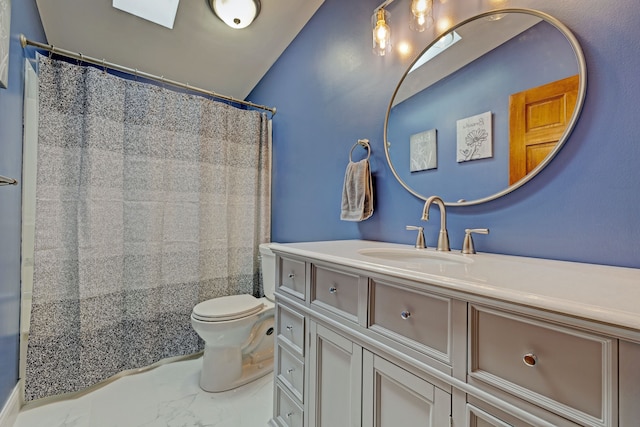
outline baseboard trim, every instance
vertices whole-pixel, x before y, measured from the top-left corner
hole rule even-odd
[[[4,406],[0,415],[0,427],[13,427],[18,415],[20,409],[19,398],[19,385],[17,383]]]

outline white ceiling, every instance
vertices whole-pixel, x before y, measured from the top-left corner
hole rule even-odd
[[[245,98],[322,4],[325,0],[263,0],[260,14],[250,26],[241,30],[229,28],[213,14],[207,0],[180,0],[173,30],[163,27],[112,7],[112,0],[36,0],[48,43],[57,47],[160,76],[240,99]]]

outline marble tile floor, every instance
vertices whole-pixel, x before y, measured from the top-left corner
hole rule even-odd
[[[20,412],[14,427],[266,427],[272,413],[273,391],[273,378],[271,374],[231,391],[219,393],[207,393],[199,388],[198,383],[202,358],[171,363],[143,373],[123,377],[97,390],[76,399],[53,403]]]

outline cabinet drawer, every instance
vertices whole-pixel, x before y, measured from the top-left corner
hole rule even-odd
[[[370,289],[370,305],[369,328],[385,335],[402,343],[416,348],[448,363],[450,362],[451,320],[451,299],[410,290],[387,283],[372,281]]]
[[[286,349],[281,346],[278,346],[278,357],[276,369],[277,378],[288,387],[291,392],[299,401],[304,402],[303,396],[304,384],[304,366],[302,361],[301,361]]]
[[[472,305],[470,316],[469,372],[470,376],[563,414],[575,420],[598,425],[611,425],[613,417],[614,390],[618,388],[614,375],[617,371],[617,354],[615,340],[530,318]]]
[[[305,301],[306,295],[306,262],[282,257],[278,257],[278,274],[277,281],[278,289],[283,291],[300,299]]]
[[[357,321],[358,305],[358,292],[359,276],[346,273],[314,265],[312,277],[312,303],[323,307],[353,321]]]
[[[466,425],[468,427],[513,427],[513,424],[509,424],[494,416],[489,413],[482,410],[470,404],[467,404],[466,409],[467,422]],[[522,423],[520,427],[534,427],[529,424]]]
[[[302,357],[304,354],[304,316],[292,310],[279,304],[277,306],[277,329],[278,333],[277,338],[279,343],[283,342],[287,344]]]
[[[278,385],[276,385],[275,390],[276,393],[275,398],[275,416],[280,425],[290,427],[303,427],[303,411],[301,407],[296,404],[292,398]]]
[[[528,419],[524,420],[514,416],[469,395],[466,407],[466,422],[465,426],[470,427],[534,427],[542,425],[552,425],[556,427],[580,427],[579,425],[557,415],[538,408],[537,416],[528,412],[523,412]]]

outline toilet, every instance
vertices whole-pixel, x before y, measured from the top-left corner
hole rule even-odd
[[[233,389],[272,372],[274,353],[274,303],[275,281],[275,256],[266,243],[259,245],[265,298],[259,298],[246,294],[221,297],[201,302],[194,307],[191,317],[192,327],[205,342],[200,379],[200,387],[207,392],[219,392]]]

